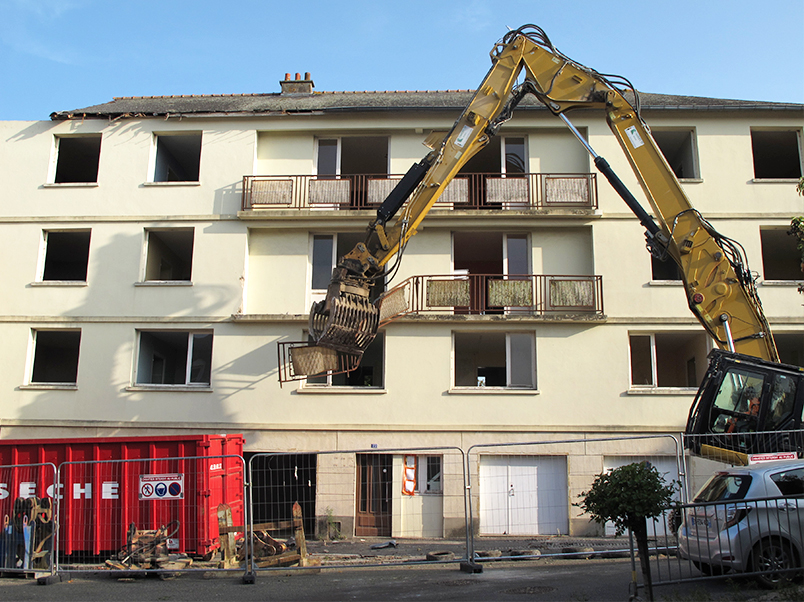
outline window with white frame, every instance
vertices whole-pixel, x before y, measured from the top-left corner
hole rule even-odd
[[[52,231],[43,231],[43,240],[44,250],[39,281],[44,282],[60,281],[73,282],[86,282],[87,278],[91,230],[54,230]]]
[[[408,454],[403,457],[403,478],[402,489],[403,493],[410,496],[417,495],[439,495],[443,494],[442,475],[442,455],[416,455]]]
[[[170,229],[156,229],[146,230],[146,251],[144,281],[191,281],[194,238],[194,228],[172,228]]]
[[[688,388],[697,387],[708,365],[707,356],[710,346],[705,333],[671,332],[662,333],[630,333],[629,342],[631,387],[649,387]]]
[[[453,336],[454,352],[454,387],[474,388],[536,389],[535,351],[535,340],[533,332],[454,332]]]
[[[333,270],[338,259],[352,250],[357,244],[365,240],[365,233],[314,234],[311,238],[310,262],[311,266],[311,287],[312,301],[317,302],[323,300],[330,282]],[[369,300],[374,301],[384,290],[384,283],[383,279],[378,279],[372,287]]]
[[[73,385],[77,384],[77,379],[81,333],[81,329],[59,330],[42,329],[32,331],[33,341],[33,357],[30,383],[34,385],[38,384],[55,385]]]
[[[140,385],[209,386],[211,382],[211,363],[213,336],[211,331],[139,330],[139,348],[135,384]]]

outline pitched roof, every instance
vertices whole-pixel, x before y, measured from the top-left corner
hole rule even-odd
[[[50,116],[52,120],[92,118],[139,118],[190,115],[274,115],[311,113],[393,111],[417,111],[462,110],[469,102],[474,91],[466,90],[437,91],[315,92],[309,94],[280,94],[200,95],[130,97],[115,98],[109,102],[68,111],[53,112]],[[762,110],[804,112],[804,105],[795,103],[781,103],[644,93],[640,93],[642,110],[698,110],[721,111]],[[528,96],[519,106],[518,110],[546,110],[540,101]]]

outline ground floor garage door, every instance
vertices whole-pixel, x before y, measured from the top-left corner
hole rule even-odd
[[[480,533],[484,535],[552,535],[568,533],[568,510],[567,461],[565,456],[543,456],[485,455],[480,457],[479,488],[479,507]]]
[[[675,457],[671,457],[653,456],[649,457],[635,456],[606,456],[604,459],[604,472],[636,462],[649,461],[658,471],[662,476],[667,484],[679,479],[677,463]],[[648,519],[648,531],[649,537],[663,537],[667,532],[667,527],[665,519],[661,516],[656,521]],[[606,523],[605,531],[607,535],[614,536],[616,531],[613,523]],[[678,492],[674,498],[678,500]]]

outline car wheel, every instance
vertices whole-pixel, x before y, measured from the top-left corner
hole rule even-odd
[[[762,573],[755,576],[756,581],[764,588],[774,588],[795,578],[797,574],[790,572],[780,572],[798,567],[797,556],[790,542],[776,538],[761,540],[753,549],[751,560],[751,571]]]

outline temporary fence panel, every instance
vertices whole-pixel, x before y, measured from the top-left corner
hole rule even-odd
[[[2,529],[0,533],[0,572],[54,572],[55,527],[57,523],[56,510],[49,495],[53,493],[56,480],[56,466],[51,463],[28,464],[15,462],[14,464],[0,465],[0,517]],[[7,454],[3,461],[8,461],[9,456],[17,454]]]
[[[657,467],[668,484],[683,480],[683,465],[680,440],[672,435],[646,435],[625,437],[585,437],[576,439],[494,443],[471,446],[467,453],[467,474],[470,481],[470,518],[473,523],[473,532],[480,534],[470,542],[471,553],[483,559],[491,550],[477,549],[499,544],[498,536],[526,536],[530,538],[534,557],[545,554],[578,553],[572,539],[587,541],[591,538],[608,538],[597,543],[606,548],[628,548],[627,540],[613,537],[614,529],[603,529],[584,514],[577,505],[583,492],[588,491],[597,475],[625,464],[647,461]],[[652,531],[654,545],[665,545],[659,540],[667,529],[662,517]],[[522,558],[526,551],[518,550],[515,557]]]
[[[354,538],[374,538],[387,541],[397,538],[421,538],[466,537],[466,509],[464,501],[464,456],[458,448],[410,448],[406,449],[378,449],[286,454],[282,453],[258,453],[249,457],[249,475],[254,533],[254,567],[258,569],[290,565],[305,566],[312,564],[353,564],[357,559],[330,551],[325,556],[322,547],[325,543]],[[384,564],[404,561],[386,553],[374,561]],[[300,535],[305,539],[306,549],[294,548]],[[363,567],[373,560],[362,558],[358,561]]]
[[[174,520],[179,520],[179,526],[171,540],[171,548],[195,555],[207,555],[218,546],[217,508],[220,503],[229,503],[235,516],[242,517],[245,509],[243,487],[242,434],[230,435],[196,435],[120,438],[0,440],[0,460],[18,463],[24,459],[50,462],[58,467],[58,484],[43,493],[42,497],[57,498],[60,508],[59,551],[73,560],[116,550],[126,543],[128,529],[133,524],[135,530],[158,529]],[[148,477],[166,477],[152,481],[154,500],[140,499],[142,488],[149,484]],[[173,507],[182,509],[179,517]]]
[[[227,504],[232,510],[233,519],[242,525],[244,520],[244,505],[243,462],[240,456],[205,456],[198,457],[156,458],[64,462],[58,468],[58,479],[62,493],[59,503],[63,522],[59,550],[72,562],[81,562],[98,556],[127,562],[135,551],[140,556],[164,556],[169,553],[185,554],[192,557],[209,557],[219,547],[218,504]]]

